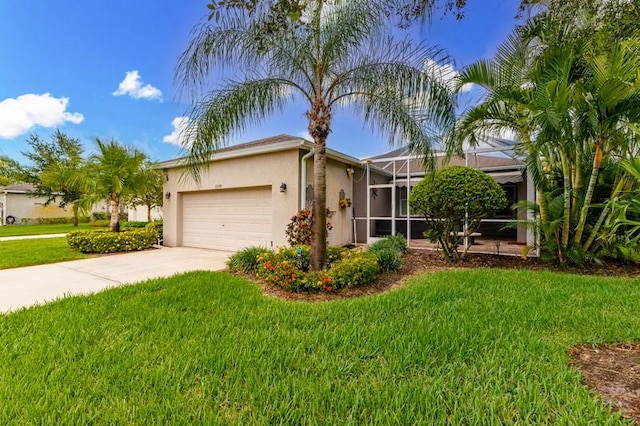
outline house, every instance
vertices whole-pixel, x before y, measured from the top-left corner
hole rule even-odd
[[[218,150],[207,168],[202,171],[199,182],[195,181],[184,166],[184,159],[171,160],[157,164],[163,171],[165,177],[163,213],[164,233],[164,244],[170,246],[184,246],[234,251],[247,246],[273,247],[287,245],[285,230],[292,217],[301,209],[311,205],[313,186],[313,152],[314,144],[301,138],[287,135],[280,135]],[[329,234],[329,244],[344,245],[352,242],[352,220],[351,209],[339,207],[340,199],[353,199],[353,169],[362,165],[358,159],[327,149],[327,207],[332,211],[330,221],[333,227]]]
[[[203,167],[199,182],[192,178],[183,158],[157,163],[164,173],[164,244],[170,246],[185,246],[233,251],[250,246],[276,247],[286,245],[286,227],[298,210],[310,206],[313,193],[313,142],[286,134],[223,148],[215,152],[207,167]],[[361,160],[327,149],[327,204],[333,229],[329,233],[329,244],[336,245],[370,242],[383,235],[401,233],[409,239],[422,237],[425,224],[422,218],[408,214],[408,194],[412,186],[426,175],[421,163],[404,150],[396,150],[379,156]],[[476,153],[450,160],[449,164],[464,164],[480,168],[494,177],[503,187],[512,202],[531,198],[533,190],[526,176],[524,163],[510,158]],[[526,212],[506,209],[483,223],[483,233],[524,243],[533,238],[524,231],[503,229],[504,224],[515,219],[526,219]]]
[[[27,221],[39,218],[69,217],[73,215],[69,207],[63,208],[59,207],[56,202],[46,205],[47,197],[36,197],[30,196],[34,189],[33,185],[27,184],[17,184],[0,188],[0,198],[1,224],[23,223]]]
[[[21,183],[9,186],[0,187],[0,225],[22,224],[33,223],[39,219],[56,218],[69,218],[73,217],[72,207],[68,205],[64,207],[60,207],[58,202],[52,202],[47,205],[47,197],[34,196],[35,187],[30,184]],[[147,216],[146,207],[140,207],[135,209],[129,208],[129,220],[133,220],[146,221]],[[105,215],[109,215],[108,205],[104,200],[95,204],[92,208],[92,212],[100,212]],[[152,219],[161,218],[161,210],[156,208],[152,210]],[[122,206],[123,212],[126,207]]]

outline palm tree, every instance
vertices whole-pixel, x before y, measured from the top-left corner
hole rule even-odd
[[[570,257],[579,263],[590,250],[609,211],[604,208],[596,220],[593,199],[599,180],[599,171],[604,162],[626,157],[632,138],[623,136],[632,124],[640,121],[640,78],[636,72],[640,67],[640,41],[636,38],[627,39],[604,51],[599,50],[597,34],[592,43],[585,39],[561,38],[570,30],[554,27],[554,19],[542,16],[524,26],[502,48],[494,61],[483,61],[462,71],[460,85],[472,82],[482,85],[488,91],[485,100],[467,112],[458,125],[457,138],[473,142],[479,133],[509,129],[518,134],[536,185],[540,221],[547,221],[549,226],[539,226],[548,244],[556,250],[556,259],[563,264]],[[609,196],[614,196],[621,186],[615,183]],[[585,229],[591,229],[588,238],[584,238]],[[547,207],[550,202],[554,203],[553,210]]]
[[[322,267],[326,252],[326,147],[334,114],[341,108],[351,109],[360,114],[367,123],[389,136],[389,142],[407,141],[414,152],[429,157],[434,129],[452,126],[454,109],[450,90],[437,74],[438,67],[426,65],[440,63],[442,59],[437,51],[405,41],[395,41],[389,33],[386,18],[374,2],[317,0],[309,2],[301,19],[306,25],[297,26],[287,33],[276,32],[266,45],[262,41],[263,22],[268,21],[268,12],[228,14],[215,23],[206,23],[196,29],[194,37],[180,58],[177,75],[182,84],[199,92],[208,82],[214,72],[232,70],[237,77],[224,80],[218,88],[197,98],[191,114],[193,124],[189,130],[189,163],[197,180],[200,169],[210,158],[212,152],[249,124],[260,122],[295,99],[306,103],[307,128],[314,141],[314,186],[311,265],[316,271]]]
[[[90,189],[91,201],[108,200],[110,209],[110,232],[119,232],[119,208],[122,201],[132,196],[146,186],[145,175],[142,171],[142,167],[146,158],[144,154],[137,150],[125,147],[116,141],[104,142],[96,137],[96,142],[99,152],[89,158],[89,169],[91,173],[86,183]]]

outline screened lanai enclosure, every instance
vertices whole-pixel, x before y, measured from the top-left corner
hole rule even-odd
[[[411,248],[438,248],[422,235],[428,228],[423,217],[411,214],[409,206],[409,195],[413,187],[425,177],[426,173],[421,159],[411,155],[408,149],[403,148],[363,160],[364,168],[354,181],[354,232],[356,243],[370,243],[381,237],[398,234],[405,236]],[[532,213],[523,208],[515,208],[518,202],[524,200],[535,201],[534,185],[528,177],[525,164],[514,152],[514,142],[502,139],[492,139],[479,148],[467,150],[464,156],[448,158],[443,154],[436,154],[436,168],[452,165],[462,165],[480,169],[494,178],[504,190],[509,203],[508,207],[482,220],[479,230],[463,241],[471,252],[520,255],[525,247],[533,243],[534,237],[524,226],[525,221],[532,218]]]

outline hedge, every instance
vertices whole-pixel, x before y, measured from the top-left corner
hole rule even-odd
[[[150,248],[156,241],[156,235],[152,232],[145,230],[132,230],[116,233],[103,230],[91,230],[89,231],[78,231],[72,232],[67,235],[67,239],[70,247],[75,250],[85,253],[110,253],[136,251],[144,250]]]

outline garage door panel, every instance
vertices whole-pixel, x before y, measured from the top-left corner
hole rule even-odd
[[[217,191],[211,191],[183,194],[183,245],[186,246],[235,251],[241,248],[255,245],[270,246],[272,238],[272,218],[271,187]]]

